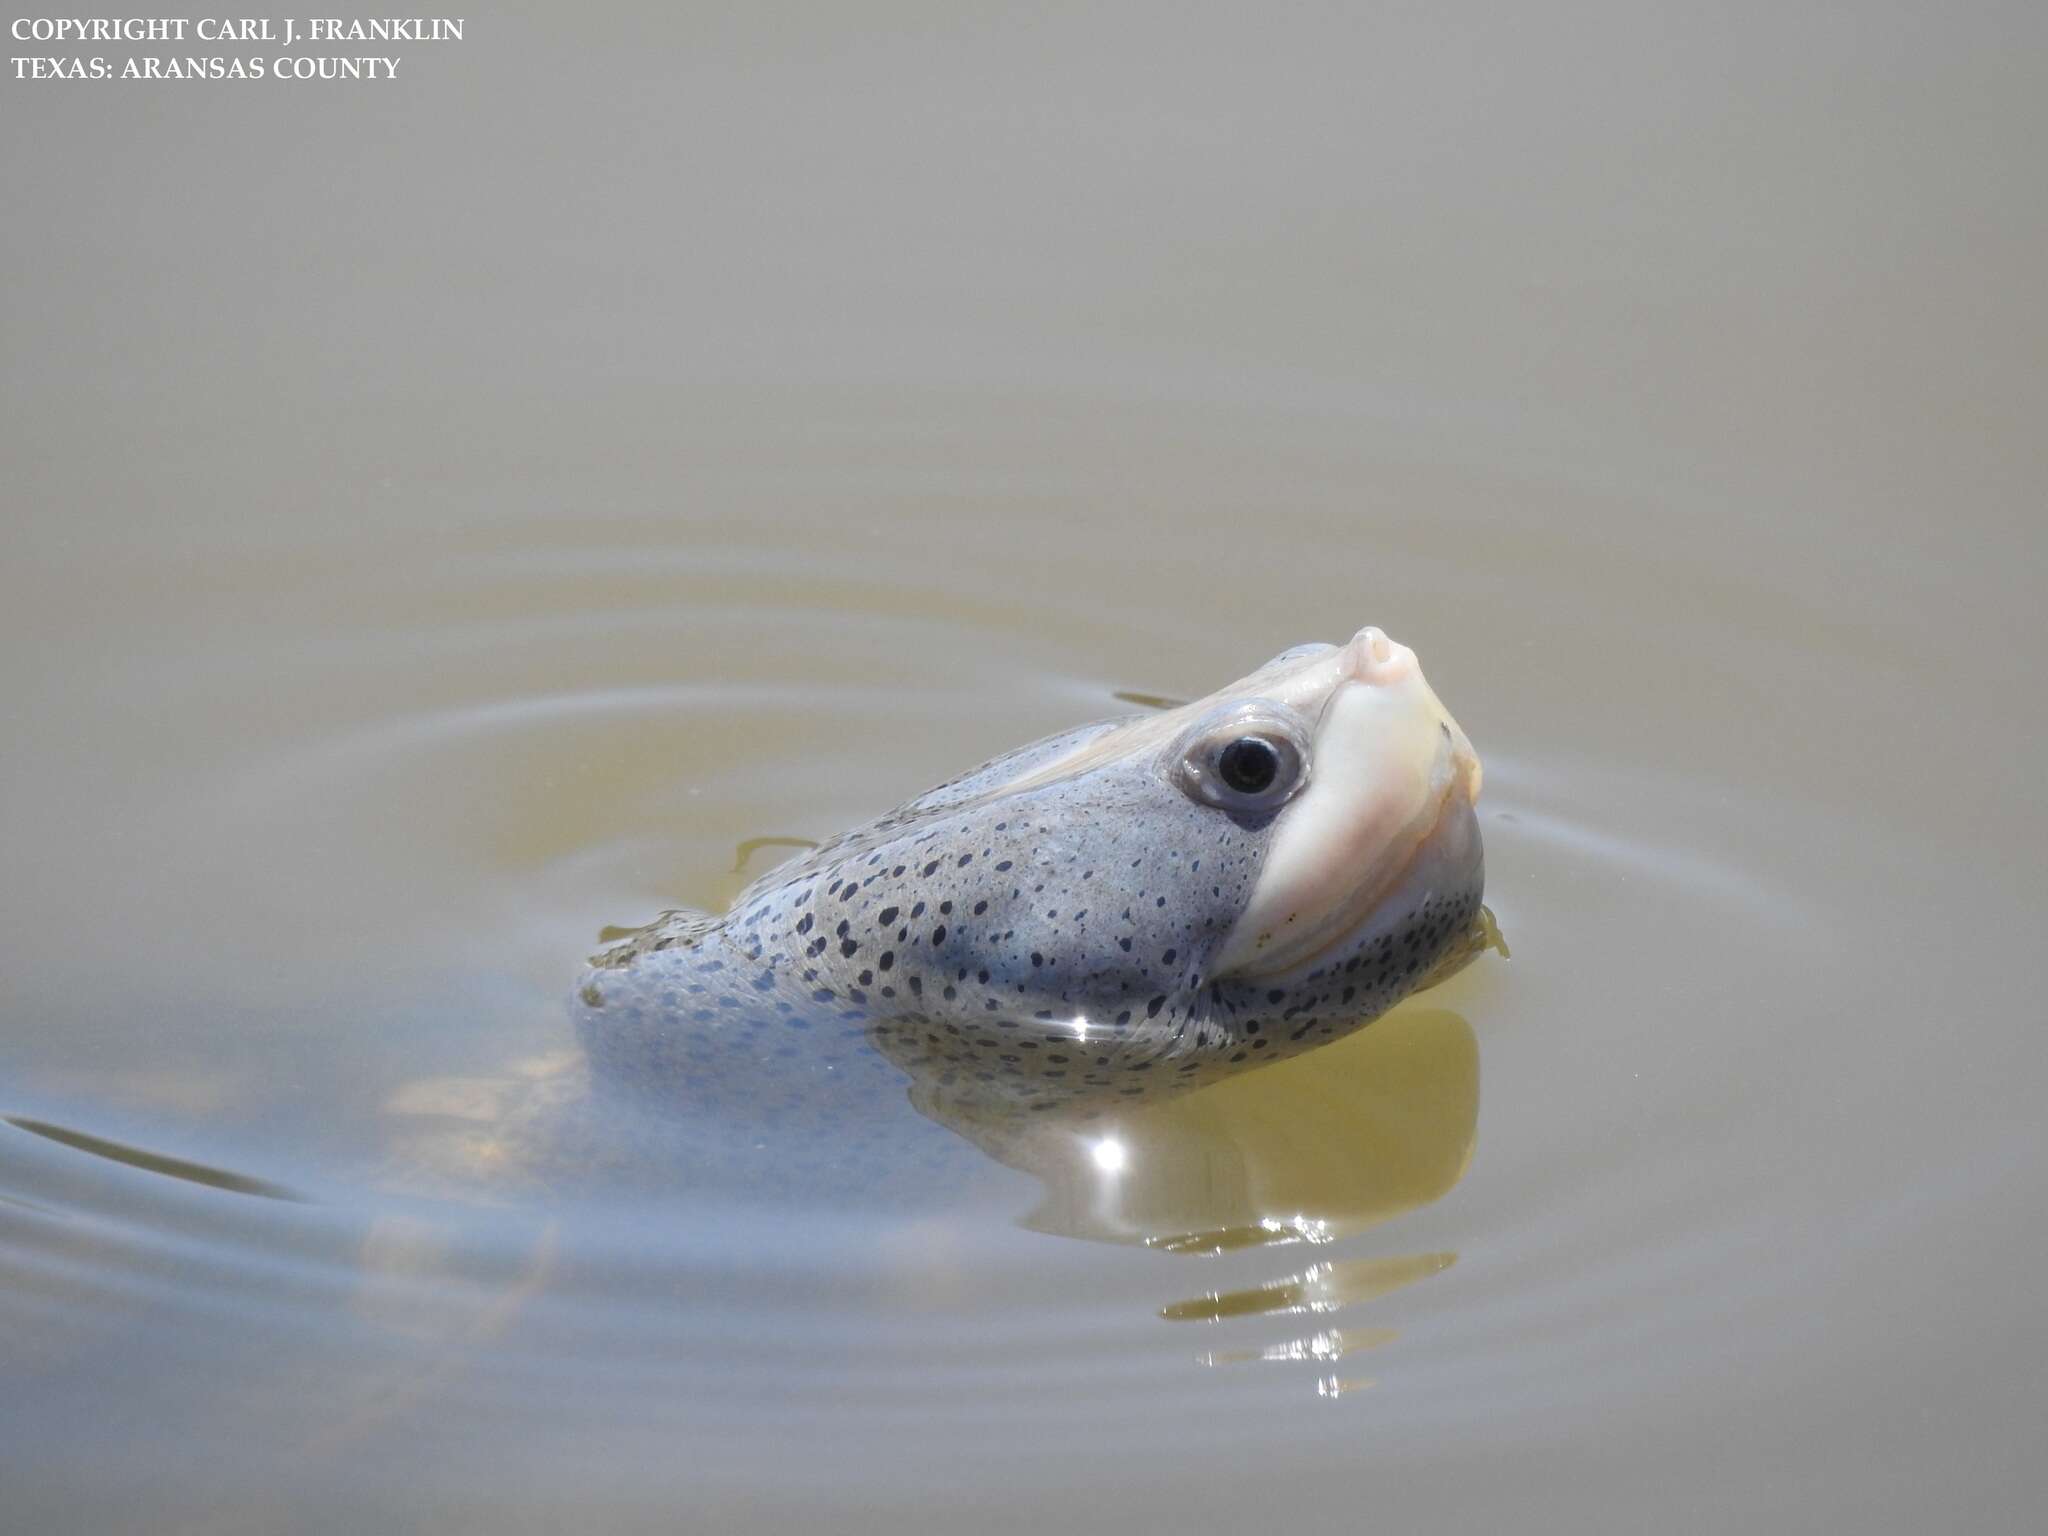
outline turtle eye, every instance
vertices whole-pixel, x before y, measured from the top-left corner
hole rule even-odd
[[[1244,795],[1257,795],[1268,790],[1279,775],[1281,763],[1279,751],[1262,737],[1248,735],[1231,742],[1217,755],[1218,778],[1233,792]]]
[[[1306,782],[1309,754],[1309,732],[1291,710],[1265,700],[1228,708],[1201,721],[1179,741],[1171,759],[1171,769],[1180,787],[1192,798],[1223,810],[1256,814],[1278,808]]]

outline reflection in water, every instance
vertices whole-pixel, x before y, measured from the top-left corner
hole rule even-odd
[[[1217,1293],[1163,1307],[1160,1315],[1170,1321],[1218,1321],[1231,1317],[1270,1314],[1332,1313],[1344,1307],[1377,1298],[1448,1269],[1457,1256],[1442,1252],[1392,1258],[1337,1261],[1312,1265],[1299,1274],[1238,1291]]]
[[[1462,1016],[1410,1002],[1332,1046],[1178,1096],[1109,1108],[1085,1102],[1067,1114],[1031,1114],[1005,1098],[944,1091],[869,1051],[848,1055],[790,1115],[748,1121],[674,1091],[652,1097],[639,1082],[615,1083],[571,1049],[511,1061],[499,1075],[422,1078],[396,1087],[382,1105],[393,1135],[385,1176],[399,1192],[493,1203],[520,1196],[552,1202],[630,1188],[638,1197],[741,1193],[802,1214],[826,1190],[860,1191],[876,1221],[970,1202],[989,1160],[1035,1179],[1039,1192],[1022,1225],[1044,1233],[1199,1255],[1290,1242],[1330,1243],[1438,1198],[1458,1181],[1470,1156],[1478,1105],[1476,1040]],[[821,1103],[838,1092],[840,1119],[825,1119]],[[860,1142],[845,1140],[848,1118],[858,1122]]]
[[[303,1197],[279,1184],[216,1167],[164,1155],[85,1132],[26,1117],[8,1116],[0,1118],[18,1129],[74,1149],[152,1173],[226,1191],[277,1200],[298,1201]]]
[[[1185,1096],[1136,1108],[1104,1128],[1034,1128],[1038,1136],[1001,1145],[998,1156],[1038,1177],[1044,1193],[1026,1223],[1038,1231],[1098,1240],[1135,1242],[1176,1254],[1211,1255],[1253,1246],[1333,1243],[1439,1199],[1456,1185],[1470,1163],[1478,1111],[1478,1049],[1468,1022],[1452,1011],[1408,1004],[1335,1046]],[[1450,1252],[1331,1261],[1250,1288],[1211,1292],[1160,1307],[1164,1320],[1213,1322],[1247,1315],[1331,1314],[1437,1275],[1456,1261]],[[1328,1361],[1392,1341],[1389,1329],[1334,1329],[1256,1349],[1206,1353],[1201,1363]],[[1330,1397],[1366,1384],[1324,1378],[1317,1390]]]
[[[1332,1046],[1177,1097],[1066,1118],[1031,1115],[1000,1099],[949,1097],[916,1084],[869,1108],[894,1128],[865,1153],[914,1163],[924,1180],[897,1181],[889,1193],[916,1196],[909,1206],[879,1197],[854,1209],[875,1240],[927,1228],[919,1209],[961,1204],[987,1173],[981,1155],[1034,1179],[1039,1191],[1021,1224],[1037,1232],[1193,1257],[1292,1243],[1331,1244],[1439,1199],[1459,1182],[1471,1158],[1478,1108],[1478,1048],[1471,1028],[1458,1013],[1411,1002]],[[459,1166],[475,1190],[495,1199],[543,1183],[555,1208],[594,1176],[628,1169],[674,1180],[673,1197],[689,1197],[692,1169],[646,1161],[650,1145],[642,1119],[610,1158],[591,1158],[590,1098],[579,1061],[565,1053],[520,1063],[499,1079],[448,1078],[410,1084],[390,1099],[387,1111],[434,1125],[432,1146],[444,1172]],[[1454,1262],[1451,1253],[1333,1260],[1281,1279],[1158,1306],[1169,1321],[1212,1321],[1265,1314],[1333,1313],[1436,1274]],[[437,1251],[416,1227],[378,1224],[359,1256],[366,1286],[382,1292],[398,1267],[415,1278]],[[1241,1352],[1202,1356],[1204,1362],[1326,1360],[1388,1342],[1385,1330],[1350,1329]],[[758,1170],[790,1181],[804,1177],[794,1127]],[[387,1316],[406,1330],[423,1326],[416,1305],[358,1304],[360,1317]],[[553,1124],[506,1113],[509,1097],[545,1107]],[[796,1229],[827,1219],[825,1207],[790,1209]],[[674,1155],[700,1127],[683,1123],[666,1147]],[[416,1135],[408,1151],[416,1161],[429,1143]],[[438,1331],[453,1338],[470,1332],[463,1323]],[[550,1153],[561,1160],[542,1169],[536,1159]]]
[[[1260,1349],[1212,1351],[1197,1358],[1205,1365],[1219,1365],[1253,1362],[1322,1362],[1373,1349],[1394,1341],[1399,1336],[1394,1329],[1375,1328],[1371,1329],[1330,1329]]]
[[[1471,1028],[1459,1013],[1409,1002],[1350,1037],[1314,1052],[1177,1097],[1138,1105],[1083,1123],[1055,1122],[912,1094],[919,1107],[1005,1164],[1035,1176],[1042,1192],[1024,1224],[1040,1232],[1099,1241],[1136,1243],[1174,1254],[1212,1256],[1243,1248],[1295,1243],[1330,1244],[1432,1202],[1454,1188],[1470,1163],[1478,1112],[1478,1047]],[[1450,1252],[1331,1261],[1253,1287],[1209,1293],[1158,1308],[1167,1321],[1214,1321],[1258,1315],[1329,1314],[1432,1277],[1456,1261]],[[1252,1350],[1205,1354],[1200,1363],[1329,1361],[1392,1341],[1389,1329],[1330,1330]],[[1507,948],[1488,912],[1445,975],[1487,948]],[[1371,1384],[1327,1375],[1316,1382],[1319,1395],[1333,1399]]]
[[[1478,1107],[1478,1052],[1472,1030],[1456,1013],[1409,1004],[1332,1046],[1180,1097],[1139,1106],[1087,1127],[1028,1125],[962,1121],[954,1127],[1009,1165],[1034,1174],[1044,1189],[1025,1223],[1035,1230],[1102,1241],[1135,1242],[1178,1253],[1206,1253],[1295,1241],[1322,1243],[1350,1235],[1442,1197],[1461,1178],[1471,1153]]]

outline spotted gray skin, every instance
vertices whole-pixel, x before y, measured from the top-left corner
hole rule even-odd
[[[1089,725],[1005,755],[767,874],[720,917],[671,912],[595,958],[577,990],[578,1031],[598,1087],[707,1114],[744,1136],[800,1123],[815,1140],[821,1108],[858,1133],[881,1095],[948,1124],[993,1114],[1097,1116],[1111,1106],[1171,1093],[1307,1050],[1360,1027],[1472,950],[1484,871],[1473,807],[1478,762],[1406,650],[1369,628],[1346,646],[1299,646],[1217,694],[1166,714]],[[1218,745],[1263,731],[1302,759],[1292,794],[1264,801],[1217,788]]]

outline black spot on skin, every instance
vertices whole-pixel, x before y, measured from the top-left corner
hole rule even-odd
[[[933,860],[924,865],[921,872],[923,876],[928,877],[934,874],[939,866],[939,860]]]
[[[851,939],[847,939],[841,942],[840,950],[843,957],[851,957],[857,952],[860,946],[857,942]]]
[[[1007,872],[1013,868],[1013,861],[1007,860],[1003,860],[996,863],[994,867],[997,872]]]
[[[898,914],[898,908],[892,905],[881,910],[877,918],[878,924],[885,926],[894,922]]]
[[[1167,1000],[1166,995],[1159,995],[1151,999],[1147,1006],[1147,1017],[1156,1017],[1164,1006]]]
[[[943,944],[947,935],[947,927],[941,923],[933,930],[930,943],[935,947]]]

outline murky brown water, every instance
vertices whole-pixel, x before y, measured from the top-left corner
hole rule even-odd
[[[1800,13],[1628,7],[1230,18],[1165,7],[828,15],[800,8],[481,18],[392,89],[5,85],[4,497],[0,1160],[0,1523],[52,1530],[673,1529],[1354,1528],[2022,1530],[2045,1495],[2040,1341],[2042,688],[2048,221],[2040,13],[1990,5]],[[406,1138],[430,1123],[488,1165],[494,1097],[560,1059],[563,990],[600,929],[682,902],[717,906],[780,851],[747,840],[825,836],[998,749],[1118,708],[1117,692],[1182,696],[1370,620],[1411,643],[1486,758],[1489,901],[1512,945],[1356,1038],[1134,1121],[1122,1168],[1077,1160],[1046,1186],[1000,1167],[941,1212],[767,1206],[696,1190],[571,1200],[511,1183],[489,1204],[409,1183]]]

